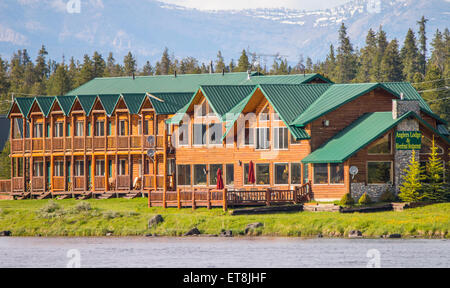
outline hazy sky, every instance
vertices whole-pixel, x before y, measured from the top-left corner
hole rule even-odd
[[[308,0],[160,0],[160,1],[181,6],[203,10],[228,10],[233,9],[235,10],[253,8],[276,8],[280,7],[298,9],[313,10],[329,8],[351,1],[349,0],[318,0],[314,1]]]

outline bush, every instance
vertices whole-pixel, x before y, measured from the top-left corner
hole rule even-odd
[[[121,214],[115,211],[107,211],[103,213],[103,217],[109,220],[109,219],[113,219],[116,218],[121,217]]]
[[[386,190],[380,197],[380,202],[392,202],[396,200],[396,196],[389,190],[391,189],[386,189]]]
[[[372,201],[367,193],[364,193],[360,198],[358,202],[361,205],[367,205],[371,203],[372,203]]]
[[[55,202],[51,200],[48,203],[39,210],[42,213],[52,213],[60,209],[60,206]]]
[[[345,206],[350,206],[354,204],[354,200],[351,195],[350,193],[346,193],[341,199],[340,201],[340,205]]]
[[[84,210],[84,212],[89,211],[92,209],[90,203],[86,202],[83,201],[83,202],[76,203],[78,204],[75,206],[75,210],[79,212],[83,212]]]

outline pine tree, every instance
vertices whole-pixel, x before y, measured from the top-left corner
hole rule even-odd
[[[11,177],[11,161],[9,157],[10,151],[10,144],[9,139],[5,144],[3,151],[0,152],[0,167],[2,167],[2,169],[0,169],[0,179],[10,179]]]
[[[380,76],[379,80],[385,82],[393,82],[402,81],[402,65],[398,49],[398,43],[396,39],[393,39],[388,45],[383,56],[380,67]]]
[[[78,74],[77,81],[77,86],[79,86],[93,79],[94,77],[94,72],[93,63],[89,56],[87,55],[88,54],[84,55],[84,61]]]
[[[44,45],[42,45],[42,46],[38,53],[36,60],[35,70],[36,76],[37,81],[41,82],[45,82],[49,76],[49,68],[47,65],[46,61],[46,57],[48,54]]]
[[[219,49],[217,56],[217,58],[215,62],[215,69],[217,72],[221,72],[225,70],[226,70],[226,66],[224,62],[224,59],[220,50]]]
[[[332,78],[334,79],[335,77],[336,61],[334,49],[334,46],[331,44],[330,46],[329,53],[326,58],[325,65],[325,73],[330,79]]]
[[[425,199],[434,202],[441,202],[446,200],[446,193],[444,185],[444,169],[442,160],[438,154],[438,147],[436,146],[434,137],[433,135],[431,150],[428,160],[426,163],[425,178],[425,183],[423,184],[424,196]]]
[[[421,20],[416,22],[419,26],[419,38],[420,50],[418,62],[419,68],[419,72],[424,76],[425,76],[426,68],[426,56],[427,48],[426,27],[426,22],[429,20],[422,16]]]
[[[313,65],[312,60],[310,57],[307,57],[306,64],[306,72],[308,73],[312,73],[313,69]]]
[[[400,189],[399,197],[402,201],[407,202],[418,202],[424,198],[421,181],[424,179],[423,172],[423,168],[421,168],[419,163],[416,158],[416,154],[415,150],[413,150],[409,165],[405,170],[406,174],[403,177],[404,182],[401,184]]]
[[[385,31],[382,28],[382,26],[380,26],[378,31],[376,35],[377,47],[377,49],[372,69],[370,72],[370,81],[373,82],[378,82],[382,81],[381,63],[388,45],[390,43],[388,43]]]
[[[93,66],[93,77],[96,78],[103,77],[106,68],[106,64],[101,54],[99,54],[96,50],[92,58]]]
[[[0,57],[0,100],[11,100],[9,99],[8,98],[8,92],[10,84],[9,85],[9,80],[7,75],[8,63],[5,61]],[[9,103],[2,101],[0,101],[0,113],[2,113],[6,114],[10,105]]]
[[[354,53],[353,47],[347,34],[345,26],[343,22],[339,31],[339,42],[340,44],[337,51],[338,51],[337,55],[336,78],[339,83],[347,83],[354,79],[357,71],[356,64],[356,59]]]
[[[49,78],[48,85],[48,94],[51,95],[64,95],[71,90],[71,82],[68,71],[67,70],[67,66],[63,64],[59,64],[56,69],[56,72]]]
[[[105,77],[114,77],[121,76],[125,73],[123,73],[123,68],[120,64],[116,64],[115,61],[115,59],[112,52],[110,52],[107,59],[106,68],[104,74]]]
[[[146,61],[146,63],[143,68],[142,71],[141,75],[144,76],[148,76],[153,75],[153,67],[151,65],[150,61]]]
[[[162,58],[161,59],[156,65],[156,71],[155,71],[157,75],[168,75],[171,64],[171,60],[169,56],[168,48],[166,47],[163,52]]]
[[[250,65],[248,57],[246,52],[245,49],[244,49],[241,54],[240,58],[239,58],[237,67],[236,68],[236,72],[246,72],[250,69]]]
[[[231,58],[230,63],[228,67],[228,72],[235,72],[236,70],[235,64],[233,58],[232,60]]]
[[[124,69],[125,75],[130,76],[134,74],[135,74],[137,68],[137,64],[135,59],[131,52],[127,52],[129,53],[124,57]]]
[[[402,61],[403,67],[403,74],[406,80],[410,82],[414,82],[414,77],[415,73],[419,70],[418,55],[418,49],[416,45],[416,40],[413,30],[409,29],[405,38],[404,44],[402,48],[400,53]]]
[[[366,37],[366,45],[361,51],[361,57],[359,57],[360,67],[357,77],[357,82],[370,82],[370,75],[373,70],[376,64],[377,48],[377,41],[375,32],[370,28]]]

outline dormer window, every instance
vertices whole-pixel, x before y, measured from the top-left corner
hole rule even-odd
[[[259,115],[259,121],[269,121],[269,108],[267,104],[262,110]]]

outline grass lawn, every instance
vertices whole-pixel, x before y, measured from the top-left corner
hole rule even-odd
[[[123,199],[93,200],[79,201],[71,199],[54,201],[57,205],[49,205],[49,200],[38,200],[0,201],[0,231],[9,230],[15,236],[101,236],[111,233],[116,236],[140,236],[150,233],[155,233],[160,236],[180,236],[195,226],[204,234],[219,234],[222,229],[232,230],[234,235],[242,234],[247,224],[259,221],[265,225],[254,231],[252,235],[273,236],[300,236],[304,237],[315,236],[321,233],[325,237],[345,237],[350,230],[356,229],[362,231],[365,237],[379,237],[387,234],[400,233],[405,237],[409,236],[449,238],[448,231],[450,227],[450,203],[437,204],[398,212],[386,212],[363,214],[345,214],[329,212],[305,212],[264,215],[253,215],[231,216],[220,209],[209,210],[202,208],[194,211],[189,208],[179,210],[175,208],[147,208],[147,200],[142,198],[133,200]],[[161,214],[165,221],[152,229],[147,228],[148,219],[157,214]]]

